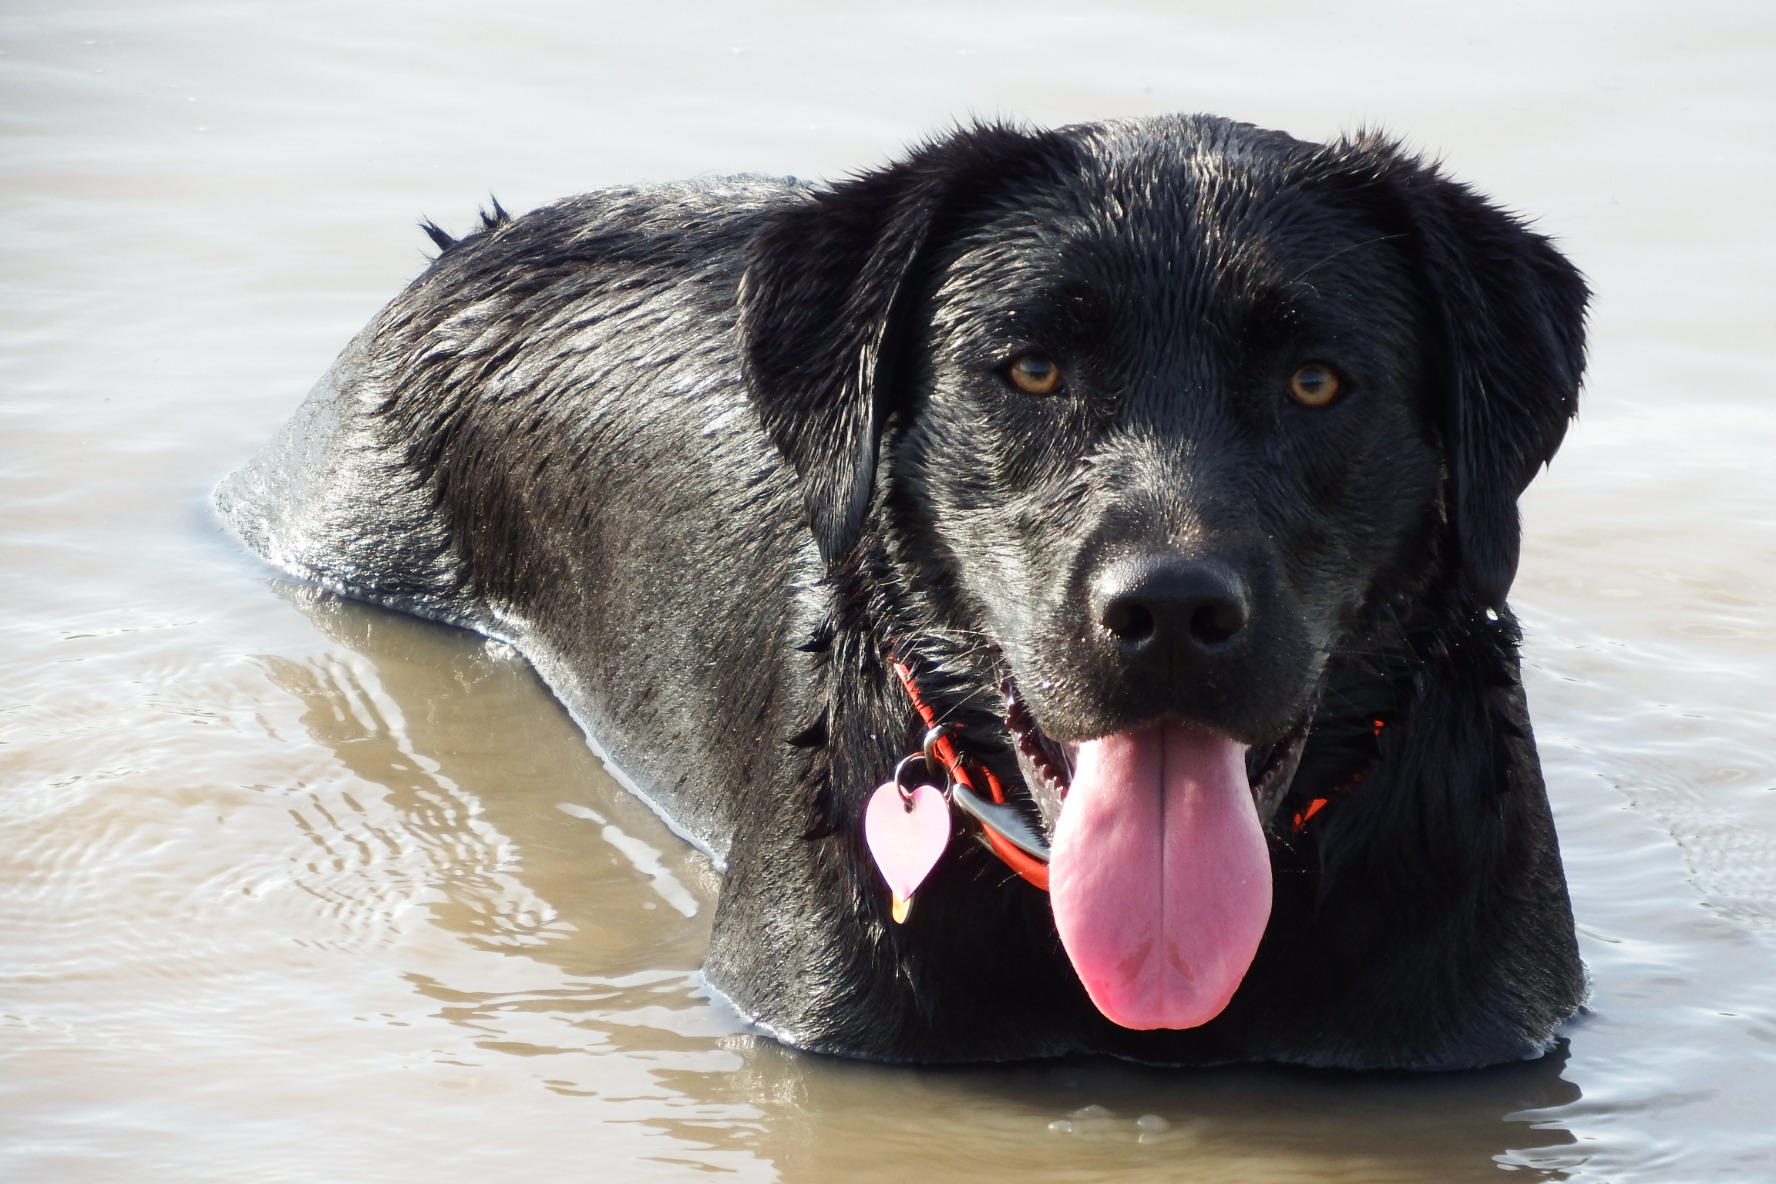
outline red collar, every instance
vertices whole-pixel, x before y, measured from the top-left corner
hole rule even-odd
[[[942,726],[935,712],[925,701],[918,689],[908,666],[900,661],[891,659],[890,664],[927,728],[928,743],[927,751],[941,763],[952,783],[979,797],[982,789],[977,785],[976,772],[992,804],[1003,806],[1008,801],[1001,782],[989,768],[977,764],[973,773],[964,762],[947,729]],[[1044,891],[1049,890],[1049,868],[1047,863],[1021,849],[978,813],[968,811],[980,824],[982,834],[993,851],[1004,863],[1025,880]]]
[[[982,792],[950,734],[950,729],[942,725],[932,707],[924,700],[906,663],[891,658],[891,666],[927,728],[927,755],[935,758],[943,766],[953,786],[961,786],[978,800]],[[1049,890],[1049,863],[1025,851],[1005,836],[980,809],[970,809],[964,800],[948,795],[980,824],[982,836],[997,856],[1023,879],[1045,891]],[[1335,799],[1358,784],[1369,770],[1364,768],[1327,796],[1314,798],[1291,818],[1291,834],[1301,835],[1312,818]],[[1004,806],[1008,799],[1003,786],[992,770],[980,764],[977,772],[993,805]],[[1374,734],[1379,738],[1387,722],[1377,718],[1371,722]]]

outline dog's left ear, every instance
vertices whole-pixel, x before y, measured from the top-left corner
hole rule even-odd
[[[1462,578],[1484,606],[1501,608],[1518,567],[1521,534],[1517,500],[1539,468],[1553,457],[1575,412],[1584,363],[1584,323],[1588,289],[1580,274],[1549,241],[1463,185],[1440,176],[1432,167],[1377,139],[1365,138],[1328,149],[1340,172],[1361,177],[1370,193],[1392,207],[1385,220],[1396,224],[1417,262],[1421,292],[1431,305],[1429,329],[1438,336],[1429,369],[1449,476],[1448,508]]]
[[[908,368],[897,364],[909,342],[908,318],[932,280],[926,263],[937,246],[960,235],[1011,186],[1062,168],[1070,158],[1070,142],[1050,132],[1029,133],[999,125],[976,125],[914,150],[904,161],[809,194],[771,214],[750,243],[739,299],[745,370],[750,398],[770,438],[798,475],[812,531],[828,568],[842,560],[855,545],[870,503],[880,439]]]

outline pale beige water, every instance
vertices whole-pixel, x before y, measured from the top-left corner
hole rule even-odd
[[[0,16],[0,985],[0,1179],[202,1181],[859,1180],[1464,1181],[1519,1171],[1606,1181],[1776,1180],[1776,416],[1769,396],[1776,265],[1776,9],[1766,3],[1488,5],[1248,3],[949,4],[191,3],[12,0]],[[1255,1069],[1177,1075],[1095,1063],[930,1073],[804,1058],[751,1034],[697,985],[714,881],[700,861],[611,783],[525,667],[479,639],[303,594],[244,557],[207,514],[207,488],[270,433],[350,334],[422,264],[419,215],[462,229],[490,189],[512,210],[603,184],[742,169],[825,176],[877,162],[928,130],[975,111],[1056,122],[1175,109],[1209,109],[1319,138],[1373,120],[1399,130],[1559,236],[1598,287],[1593,375],[1582,425],[1527,502],[1528,550],[1516,601],[1528,627],[1529,680],[1596,997],[1559,1055],[1493,1072],[1420,1077],[1326,1075]]]

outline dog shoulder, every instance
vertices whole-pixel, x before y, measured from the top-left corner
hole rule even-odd
[[[473,233],[457,238],[425,225],[440,254],[344,350],[276,438],[216,489],[216,507],[241,540],[276,567],[331,591],[495,635],[501,632],[480,599],[437,487],[445,459],[477,455],[489,445],[462,435],[522,422],[524,413],[479,414],[483,409],[522,400],[536,405],[570,391],[576,416],[598,412],[598,378],[648,358],[630,357],[672,337],[659,331],[676,321],[699,325],[730,317],[744,245],[764,212],[806,191],[794,180],[739,176],[600,191],[562,200],[514,219],[496,204]]]

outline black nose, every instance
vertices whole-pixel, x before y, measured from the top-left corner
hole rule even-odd
[[[1098,624],[1114,638],[1129,659],[1163,662],[1166,666],[1212,657],[1233,647],[1252,615],[1246,591],[1236,576],[1216,563],[1173,556],[1121,560],[1107,568],[1094,583],[1093,608]]]

